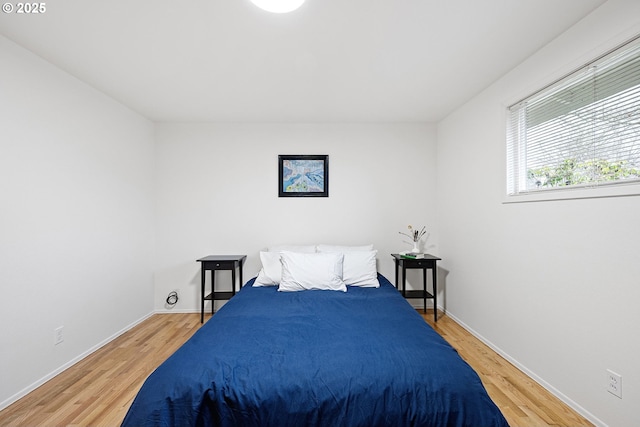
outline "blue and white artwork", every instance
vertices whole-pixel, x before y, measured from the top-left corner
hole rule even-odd
[[[283,160],[282,189],[284,193],[293,193],[300,192],[304,193],[325,192],[325,171],[324,166],[325,164],[323,160]]]

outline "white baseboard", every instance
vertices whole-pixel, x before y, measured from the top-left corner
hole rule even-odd
[[[598,427],[608,427],[605,423],[554,387],[536,374],[520,363],[508,354],[471,328],[453,314],[440,307],[438,308],[446,313],[447,317],[449,317],[475,337],[488,346],[493,350],[552,394],[581,415]]]
[[[146,320],[154,314],[154,312],[152,312],[135,321],[101,342],[97,344],[81,354],[53,371],[2,402],[0,402],[0,411],[9,406],[36,389],[45,383],[66,370],[101,348],[118,337],[131,329]]]
[[[156,309],[153,314],[185,314],[196,313],[200,313],[200,309]],[[205,310],[205,314],[210,314],[210,310],[206,311]]]

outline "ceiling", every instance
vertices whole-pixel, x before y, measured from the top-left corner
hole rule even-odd
[[[38,15],[0,13],[0,33],[76,77],[154,121],[215,122],[428,122],[440,120],[596,8],[606,0],[307,0],[299,10],[289,14],[272,14],[258,9],[246,0],[60,0],[46,3],[46,13]]]

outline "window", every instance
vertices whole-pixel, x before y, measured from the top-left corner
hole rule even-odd
[[[571,188],[589,188],[626,183],[640,183],[640,39],[636,39],[514,105],[508,108],[507,141],[507,194],[511,196]]]

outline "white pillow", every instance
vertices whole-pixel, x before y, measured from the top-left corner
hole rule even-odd
[[[343,276],[343,280],[347,285],[365,287],[380,287],[377,275],[376,259],[377,251],[356,251],[344,253]]]
[[[358,246],[349,246],[329,245],[325,245],[321,244],[317,246],[317,252],[341,252],[343,253],[355,251],[371,251],[375,249],[373,244]]]
[[[278,246],[269,247],[268,250],[270,252],[279,252],[286,251],[290,252],[307,253],[316,253],[316,245],[276,245]]]
[[[271,286],[276,286],[280,283],[282,275],[282,267],[280,259],[281,255],[280,252],[264,252],[260,251],[260,256],[262,267],[253,285],[254,287]]]
[[[344,255],[340,253],[297,253],[285,251],[281,253],[282,273],[282,278],[278,291],[296,291],[317,289],[318,290],[333,290],[346,292],[347,288],[342,278],[343,263]]]
[[[347,286],[373,287],[378,288],[380,285],[377,276],[376,258],[377,250],[369,251],[361,251],[344,252],[343,271],[343,280]]]

